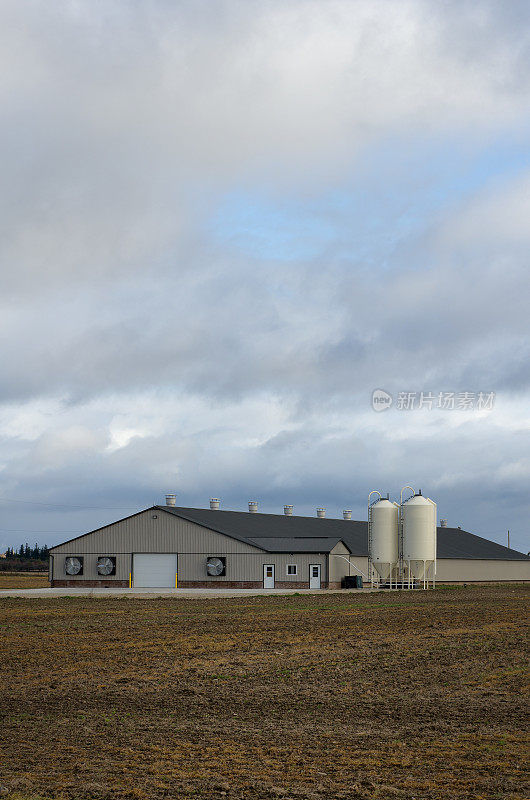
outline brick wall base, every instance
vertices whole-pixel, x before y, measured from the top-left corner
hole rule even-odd
[[[222,589],[263,589],[263,581],[182,581],[178,580],[178,589],[188,589],[192,588],[217,590]],[[51,580],[51,586],[57,588],[129,588],[128,580],[97,580],[71,579],[59,580]],[[309,581],[275,581],[275,589],[309,589]],[[332,582],[328,585],[322,581],[321,588],[341,588],[340,583]]]
[[[262,582],[254,581],[187,581],[178,579],[178,588],[185,589],[193,588],[208,589],[251,589],[262,588]]]
[[[297,582],[293,581],[275,581],[275,588],[282,589],[309,589],[309,581],[301,581]]]
[[[178,588],[185,589],[195,588],[204,589],[263,589],[263,582],[259,581],[190,581],[178,580]],[[275,589],[309,589],[309,581],[275,581]],[[326,588],[326,584],[322,583],[322,588]]]
[[[64,580],[51,580],[51,588],[123,588],[128,588],[129,584],[128,580],[86,580],[80,579],[76,580],[70,579]]]
[[[178,587],[184,589],[189,588],[212,589],[264,589],[262,581],[220,581],[216,582],[202,581],[178,581]],[[275,589],[308,589],[310,583],[301,581],[297,582],[291,581],[275,581]],[[326,588],[325,584],[322,584],[322,588]]]

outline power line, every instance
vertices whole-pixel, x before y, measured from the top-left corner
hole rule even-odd
[[[17,533],[21,532],[26,533],[48,533],[52,534],[75,533],[79,533],[79,531],[67,530],[45,530],[23,529],[4,529],[0,528],[0,532],[8,533],[12,533],[16,532]]]
[[[46,503],[38,501],[33,501],[18,499],[0,497],[0,502],[9,502],[44,506],[62,508],[75,508],[87,510],[129,510],[135,508],[142,508],[138,505],[133,505],[121,507],[101,507],[82,505],[51,503]]]

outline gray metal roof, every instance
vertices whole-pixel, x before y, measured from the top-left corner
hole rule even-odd
[[[438,550],[437,558],[468,559],[518,560],[530,560],[530,556],[458,528],[437,528]]]
[[[367,522],[350,520],[216,510],[157,506],[161,510],[171,513],[269,552],[329,552],[339,541],[343,541],[353,556],[368,556],[368,535]],[[505,560],[530,560],[529,556],[458,528],[437,528],[437,558]]]
[[[330,552],[341,540],[354,556],[368,556],[368,537],[367,522],[350,520],[255,513],[165,506],[153,506],[152,508],[167,512],[260,549],[266,552],[322,552]],[[444,559],[530,560],[529,556],[458,528],[438,528],[437,547],[437,558]],[[108,526],[102,527],[61,543],[65,544],[102,530]],[[145,512],[139,512],[123,519],[128,519]]]
[[[313,518],[291,517],[267,514],[173,507],[167,506],[157,506],[157,509],[171,513],[177,516],[261,549],[267,552],[288,552],[325,553],[331,551],[342,538],[333,531],[324,530],[315,526],[300,524],[300,520],[310,522],[322,522]]]
[[[258,537],[249,537],[248,541],[268,551],[277,553],[281,552],[290,553],[298,552],[311,553],[326,553],[331,551],[341,539],[336,537],[278,537],[274,538]]]

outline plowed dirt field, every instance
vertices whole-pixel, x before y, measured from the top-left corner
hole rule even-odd
[[[194,600],[106,598],[4,599],[0,600],[0,789],[8,800],[32,797],[96,800],[104,798],[234,800],[266,798],[379,799],[527,798],[527,632],[528,590],[520,584],[391,593]]]

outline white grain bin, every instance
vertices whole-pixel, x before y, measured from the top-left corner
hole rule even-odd
[[[370,555],[373,566],[384,582],[391,577],[392,568],[397,564],[399,557],[398,539],[399,519],[399,505],[387,499],[380,499],[371,506],[371,518]]]
[[[284,505],[284,515],[287,516],[292,516],[293,514],[293,505]]]
[[[422,496],[420,492],[404,502],[402,508],[402,535],[403,561],[409,565],[410,571],[415,578],[424,580],[433,579],[436,571],[436,532],[437,510],[436,504],[428,498]]]
[[[217,498],[210,498],[210,509],[213,510],[219,510],[220,506],[220,500]]]
[[[166,497],[166,506],[176,507],[176,494],[167,494]]]
[[[248,507],[249,513],[258,513],[258,502],[256,501],[249,501],[248,503]]]
[[[346,520],[351,520],[352,518],[352,511],[349,509],[344,509],[343,512],[343,519]]]
[[[326,509],[323,507],[318,507],[316,510],[318,519],[319,518],[325,518],[326,513]]]

